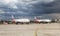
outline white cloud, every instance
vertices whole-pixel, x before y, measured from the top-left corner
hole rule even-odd
[[[4,14],[5,12],[1,10],[0,9],[0,14]]]
[[[18,8],[15,3],[11,3],[7,5],[11,8],[18,9]]]
[[[17,14],[27,14],[25,15],[30,14],[25,12],[19,11],[18,11]]]
[[[17,0],[0,0],[0,5],[5,5],[11,8],[15,8],[16,9],[17,8],[16,3],[19,1]]]
[[[17,0],[3,0],[4,2],[8,4],[9,3],[14,2],[12,3],[17,3]]]

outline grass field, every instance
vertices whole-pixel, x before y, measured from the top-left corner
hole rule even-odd
[[[25,25],[18,24],[20,25],[12,24],[5,24],[7,25],[3,24],[5,25],[0,25],[0,36],[60,36],[60,23],[49,23],[51,24],[47,23],[49,24],[23,24]]]

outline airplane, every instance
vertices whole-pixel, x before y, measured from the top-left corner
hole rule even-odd
[[[50,19],[39,19],[36,17],[34,17],[34,22],[37,23],[49,23],[53,21]]]
[[[29,24],[30,23],[30,19],[24,18],[15,19],[13,15],[12,17],[12,22],[18,24],[18,23],[25,24],[23,23]]]

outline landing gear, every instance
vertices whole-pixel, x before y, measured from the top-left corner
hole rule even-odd
[[[29,24],[29,22],[16,22],[16,25],[21,24]]]

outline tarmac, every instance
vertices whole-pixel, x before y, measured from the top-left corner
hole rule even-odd
[[[19,25],[13,24],[6,24],[0,25],[0,36],[60,36],[60,23],[49,23],[47,24],[22,24],[24,25],[18,24]]]

